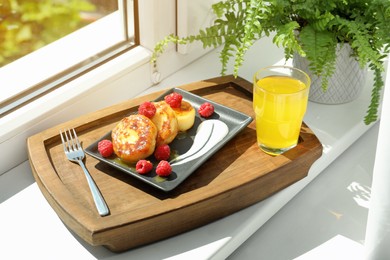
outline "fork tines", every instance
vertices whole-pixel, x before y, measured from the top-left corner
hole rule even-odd
[[[82,149],[79,140],[75,131],[74,128],[72,130],[68,129],[63,132],[60,129],[60,134],[64,149],[65,152],[74,151],[78,149]]]

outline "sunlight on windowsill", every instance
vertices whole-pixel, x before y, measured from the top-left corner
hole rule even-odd
[[[362,259],[363,255],[363,245],[360,244],[339,234],[325,242],[317,247],[294,259],[297,260],[301,260],[324,259],[331,259],[335,260],[340,259],[356,259],[354,260]]]

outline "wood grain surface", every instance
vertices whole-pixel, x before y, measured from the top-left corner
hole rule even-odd
[[[275,157],[265,154],[257,147],[254,121],[244,129],[208,160],[177,188],[167,193],[159,190],[140,181],[87,155],[85,162],[87,167],[101,191],[110,209],[110,215],[101,218],[97,213],[84,175],[80,166],[68,161],[64,154],[58,130],[75,127],[84,148],[88,146],[109,131],[124,117],[137,109],[142,102],[152,100],[163,94],[164,90],[118,104],[72,120],[56,126],[28,138],[28,151],[31,167],[36,181],[45,197],[66,226],[91,245],[103,245],[113,251],[118,252],[173,236],[219,219],[262,200],[306,176],[310,167],[322,154],[322,145],[310,129],[304,123],[301,129],[299,145],[287,152]],[[240,78],[225,76],[184,85],[178,87],[237,110],[254,118],[252,106],[252,84]]]

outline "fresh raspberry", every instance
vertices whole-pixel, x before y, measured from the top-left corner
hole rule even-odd
[[[157,175],[158,175],[163,177],[168,176],[171,174],[172,170],[171,166],[168,161],[162,160],[162,162],[161,160],[157,166],[156,171]]]
[[[170,149],[169,145],[165,144],[161,145],[159,145],[156,149],[154,153],[155,158],[158,160],[168,160],[170,156]]]
[[[141,160],[139,160],[136,165],[136,171],[141,174],[145,174],[149,172],[153,169],[153,165],[150,161],[143,159]]]
[[[204,103],[199,107],[198,112],[202,117],[210,117],[214,112],[214,106],[211,104],[207,102]]]
[[[179,108],[181,107],[181,103],[182,99],[183,98],[181,94],[174,92],[170,94],[165,96],[164,98],[166,103],[167,103],[173,108]]]
[[[152,102],[146,101],[140,105],[138,109],[138,113],[145,116],[149,118],[151,118],[155,115],[156,111],[156,108]]]
[[[98,143],[98,150],[100,154],[104,157],[108,157],[112,155],[114,151],[113,150],[113,145],[111,141],[109,140],[103,140]]]

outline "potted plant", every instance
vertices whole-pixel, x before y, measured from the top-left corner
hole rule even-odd
[[[374,76],[371,101],[364,120],[367,125],[376,121],[382,90],[384,83],[382,76],[384,69],[384,61],[390,51],[390,0],[331,0],[327,1],[317,0],[225,0],[212,5],[213,12],[218,17],[210,27],[200,30],[198,34],[182,38],[172,35],[166,37],[156,45],[152,59],[154,62],[159,53],[163,52],[166,45],[171,42],[179,44],[186,44],[198,41],[202,42],[204,48],[223,45],[220,54],[220,60],[222,64],[221,74],[225,74],[229,60],[234,57],[234,75],[236,75],[244,60],[244,55],[255,41],[265,36],[272,36],[275,44],[284,49],[286,59],[291,59],[295,53],[308,59],[310,70],[316,75],[321,77],[322,88],[326,91],[328,84],[328,80],[334,72],[338,45],[343,44],[349,44],[354,59],[359,63],[361,68],[368,67],[373,71]]]

